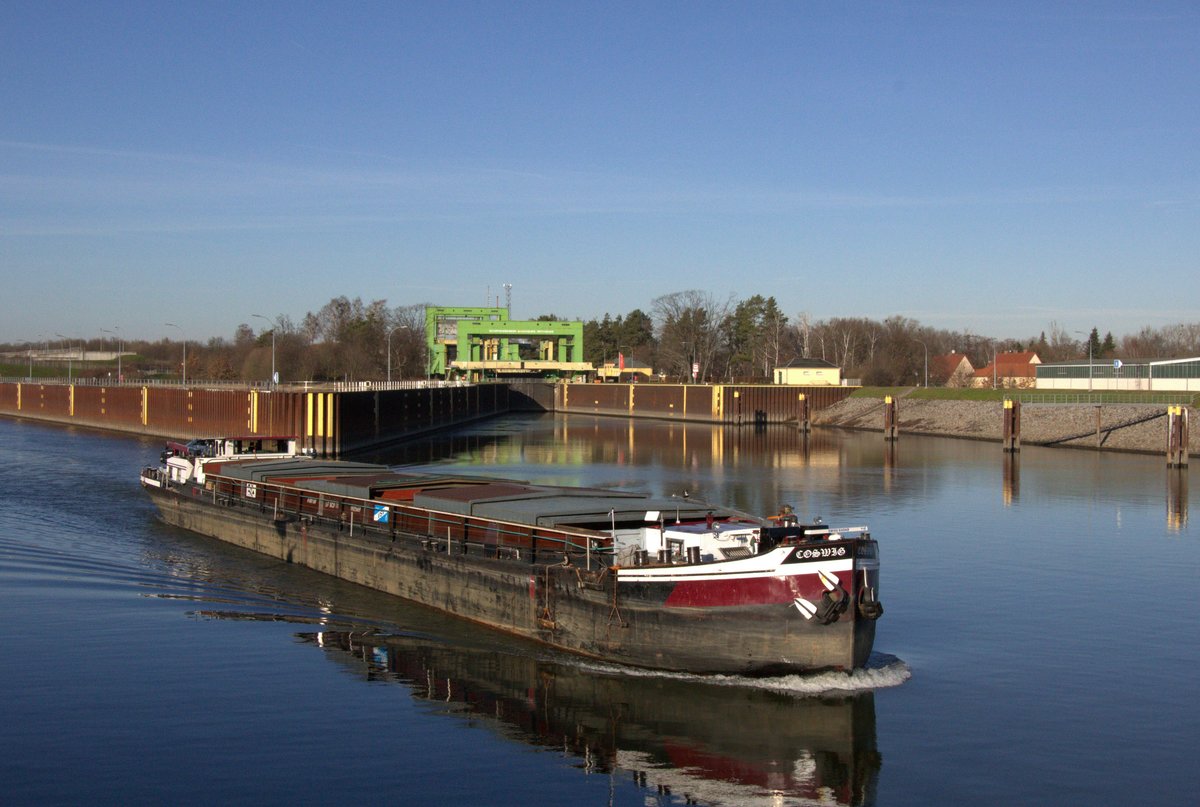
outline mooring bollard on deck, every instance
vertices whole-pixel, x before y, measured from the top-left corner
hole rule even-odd
[[[1002,416],[1003,420],[1003,452],[1008,453],[1020,452],[1020,402],[1009,399],[1004,399],[1003,404]]]
[[[884,439],[887,441],[893,441],[897,439],[898,434],[897,401],[891,396],[886,396],[884,400]]]
[[[1189,450],[1189,413],[1186,406],[1170,406],[1168,410],[1167,461],[1168,468],[1184,468],[1188,466]]]

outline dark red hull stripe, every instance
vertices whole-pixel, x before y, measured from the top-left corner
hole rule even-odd
[[[784,604],[791,605],[798,596],[816,603],[826,590],[816,573],[807,575],[771,576],[725,580],[717,579],[655,583],[622,583],[622,599],[649,604],[661,604],[671,607],[707,607],[754,606]],[[851,572],[839,572],[840,587],[849,594],[853,593]]]
[[[817,576],[813,574],[728,580],[685,581],[677,583],[665,602],[668,607],[710,607],[775,604],[791,604],[797,596],[812,600],[820,598],[825,589]]]

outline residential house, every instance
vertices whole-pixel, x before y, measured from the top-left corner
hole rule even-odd
[[[972,386],[975,369],[965,354],[952,353],[931,357],[929,369],[931,383],[938,384],[948,387],[968,387]]]
[[[1035,388],[1037,383],[1036,366],[1042,362],[1035,352],[1027,352],[1000,353],[996,355],[993,363],[975,371],[972,383],[973,388]]]
[[[653,370],[650,365],[632,358],[626,358],[622,353],[615,362],[611,360],[605,361],[601,367],[596,370],[597,379],[607,382],[637,382],[641,380],[650,380],[653,376]]]
[[[833,364],[823,359],[809,358],[798,358],[784,365],[776,367],[774,371],[774,383],[788,385],[821,386],[829,385],[838,386],[842,383],[840,367]]]

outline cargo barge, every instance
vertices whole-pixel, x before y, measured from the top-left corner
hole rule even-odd
[[[789,511],[769,520],[684,497],[658,498],[635,492],[537,485],[505,479],[397,472],[384,465],[317,459],[297,451],[294,439],[252,437],[168,444],[158,465],[142,469],[141,483],[167,523],[294,563],[583,656],[616,663],[679,672],[768,675],[865,666],[882,609],[878,597],[879,547],[865,526],[837,529],[821,524],[801,525]]]

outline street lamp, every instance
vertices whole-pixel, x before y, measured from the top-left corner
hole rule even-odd
[[[993,390],[997,388],[998,378],[997,355],[997,347],[995,338],[985,337],[980,337],[989,343],[993,351],[993,356],[991,364],[993,368]]]
[[[275,342],[275,334],[277,326],[276,322],[261,314],[252,314],[252,317],[262,318],[271,325],[271,375],[270,380],[272,385],[276,384]]]
[[[913,337],[914,340],[919,342],[924,347],[924,387],[928,389],[928,349],[926,344],[920,339]]]
[[[65,344],[67,345],[68,371],[68,382],[70,383],[72,379],[72,356],[69,337],[67,337],[59,333],[54,334],[63,339]]]
[[[36,344],[37,344],[39,349],[39,363],[44,364],[47,360],[47,355],[49,351],[48,343],[48,339],[44,333],[38,332]],[[32,380],[32,359],[30,362],[30,366],[31,382]]]
[[[182,383],[186,388],[186,380],[187,342],[186,335],[182,328],[178,325],[167,321],[166,326],[174,327],[180,330],[183,341],[183,362],[181,374]]]
[[[396,325],[387,333],[387,381],[389,385],[392,379],[391,376],[391,364],[392,360],[391,339],[393,333],[404,325]]]
[[[1073,332],[1085,337],[1088,345],[1088,356],[1089,378],[1088,389],[1090,394],[1093,390],[1093,365],[1092,342],[1090,335],[1085,335],[1084,332],[1077,330]]]
[[[114,330],[100,329],[105,333],[110,333],[118,338],[118,383],[123,382],[122,369],[123,340],[119,333],[119,327],[114,325]]]

